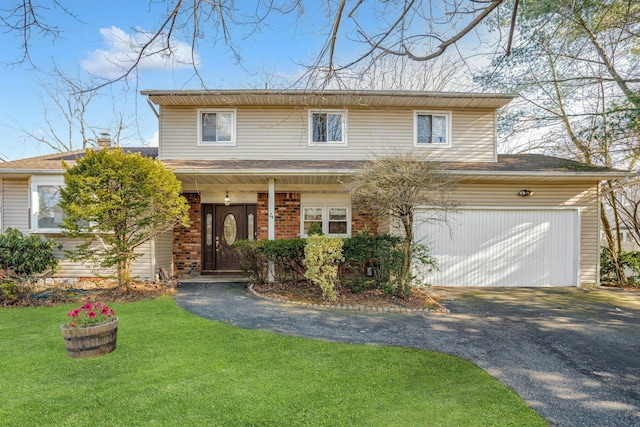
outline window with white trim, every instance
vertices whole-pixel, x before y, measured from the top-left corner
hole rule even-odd
[[[414,146],[429,146],[436,145],[447,146],[451,144],[451,112],[422,111],[416,111],[414,115]]]
[[[334,144],[347,145],[346,132],[346,110],[311,110],[309,114],[309,145]]]
[[[326,206],[320,207],[303,207],[301,218],[301,236],[307,237],[309,228],[314,223],[319,224],[322,228],[324,234],[331,236],[349,236],[351,231],[350,220],[350,211],[348,207]]]
[[[232,109],[198,109],[198,145],[216,145],[231,146],[236,145],[235,135],[236,119],[236,110]]]
[[[64,219],[64,214],[59,205],[60,199],[59,189],[64,185],[62,176],[38,176],[31,179],[30,191],[31,191],[30,201],[31,213],[31,230],[35,232],[42,232],[59,233]]]

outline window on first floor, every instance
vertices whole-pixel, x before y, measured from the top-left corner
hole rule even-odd
[[[345,133],[346,125],[346,111],[310,111],[310,145],[323,144],[346,144],[346,137]]]
[[[53,177],[34,177],[31,181],[31,195],[30,199],[31,215],[31,229],[36,231],[51,232],[59,232],[64,219],[64,214],[59,205],[60,199],[60,195],[59,191],[63,184],[62,177],[55,176]]]
[[[433,144],[444,145],[449,145],[451,142],[450,132],[451,124],[451,114],[448,112],[435,112],[419,111],[415,113],[415,130],[414,145],[419,146],[425,146]]]
[[[304,237],[308,236],[308,231],[313,223],[320,225],[325,235],[334,236],[346,236],[350,235],[350,222],[349,218],[350,214],[348,207],[339,207],[324,206],[320,207],[303,207],[302,214],[301,235]]]

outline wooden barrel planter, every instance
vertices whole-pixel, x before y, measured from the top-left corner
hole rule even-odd
[[[118,325],[118,318],[114,317],[111,321],[103,323],[87,326],[73,328],[66,324],[61,325],[61,329],[65,344],[68,356],[74,358],[81,358],[92,357],[106,354],[111,352],[116,348],[116,344]]]

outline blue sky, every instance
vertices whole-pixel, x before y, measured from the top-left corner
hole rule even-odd
[[[34,33],[31,40],[31,56],[37,68],[27,64],[9,65],[21,58],[20,38],[11,33],[0,32],[0,44],[3,48],[0,57],[0,79],[3,89],[0,99],[0,157],[10,160],[51,153],[53,150],[27,137],[25,131],[38,134],[43,126],[43,103],[50,101],[39,81],[50,87],[54,83],[48,74],[54,62],[64,72],[88,81],[86,71],[109,77],[113,66],[108,60],[123,56],[125,47],[120,40],[135,36],[135,29],[154,30],[158,25],[160,9],[149,11],[150,1],[105,1],[83,0],[68,3],[77,20],[57,8],[41,11],[50,24],[58,26],[62,32],[57,40]],[[246,28],[234,34],[241,45],[242,67],[238,64],[221,42],[210,49],[203,45],[198,50],[200,61],[198,69],[209,88],[240,88],[263,87],[270,73],[295,76],[301,68],[295,63],[306,61],[312,53],[308,45],[311,38],[301,26],[296,26],[292,16],[276,20],[277,29],[266,28],[258,35],[243,39]],[[193,67],[158,60],[144,62],[137,76],[101,92],[104,95],[91,101],[90,122],[96,126],[106,126],[107,117],[116,109],[125,111],[127,121],[130,125],[124,133],[123,145],[145,145],[152,139],[157,128],[157,122],[145,100],[138,94],[141,89],[166,89],[199,88],[201,83],[194,75]],[[52,121],[65,121],[56,117],[55,108],[48,105],[47,112]],[[177,46],[179,54],[190,55],[190,45]],[[125,85],[129,90],[122,94]]]
[[[28,64],[10,65],[21,57],[20,40],[15,33],[0,32],[0,79],[3,89],[0,99],[0,157],[10,160],[51,153],[55,151],[26,136],[26,132],[41,135],[45,126],[45,112],[55,127],[66,122],[58,116],[43,86],[52,90],[55,82],[49,74],[54,64],[66,74],[76,76],[88,83],[90,73],[107,77],[115,75],[114,62],[121,61],[128,53],[127,45],[122,41],[136,40],[136,29],[155,31],[158,25],[164,2],[117,0],[108,2],[92,0],[78,0],[64,3],[78,18],[74,18],[56,7],[40,10],[48,23],[61,29],[60,37],[54,40],[34,32],[31,39],[30,52],[36,68]],[[285,16],[271,15],[269,25],[250,36],[247,27],[241,27],[232,33],[242,58],[240,66],[222,42],[214,44],[204,41],[198,46],[198,71],[207,88],[264,88],[267,83],[273,87],[285,80],[293,81],[303,70],[302,64],[312,60],[325,41],[325,37],[319,34],[326,19],[322,11],[306,9],[304,18],[297,20],[295,14]],[[123,132],[122,145],[137,146],[151,144],[157,129],[157,121],[146,101],[138,92],[144,89],[192,89],[201,87],[202,82],[194,76],[193,67],[156,57],[142,63],[136,75],[124,82],[105,89],[91,103],[88,115],[90,125],[99,128],[108,127],[115,112],[122,112],[129,127]],[[179,36],[175,48],[178,56],[190,57],[190,45],[179,43],[186,39]],[[342,55],[349,56],[354,45],[343,44]],[[306,2],[314,7],[324,3]],[[65,134],[62,126],[57,132]],[[344,32],[353,31],[345,26]],[[52,3],[44,0],[40,4]]]

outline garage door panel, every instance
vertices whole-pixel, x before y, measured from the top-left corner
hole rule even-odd
[[[417,274],[429,284],[443,286],[575,286],[577,276],[577,244],[574,236],[578,221],[577,210],[462,210],[448,225],[424,223],[417,227],[416,236],[429,246],[431,254],[437,257],[440,271],[430,273],[418,268]]]

